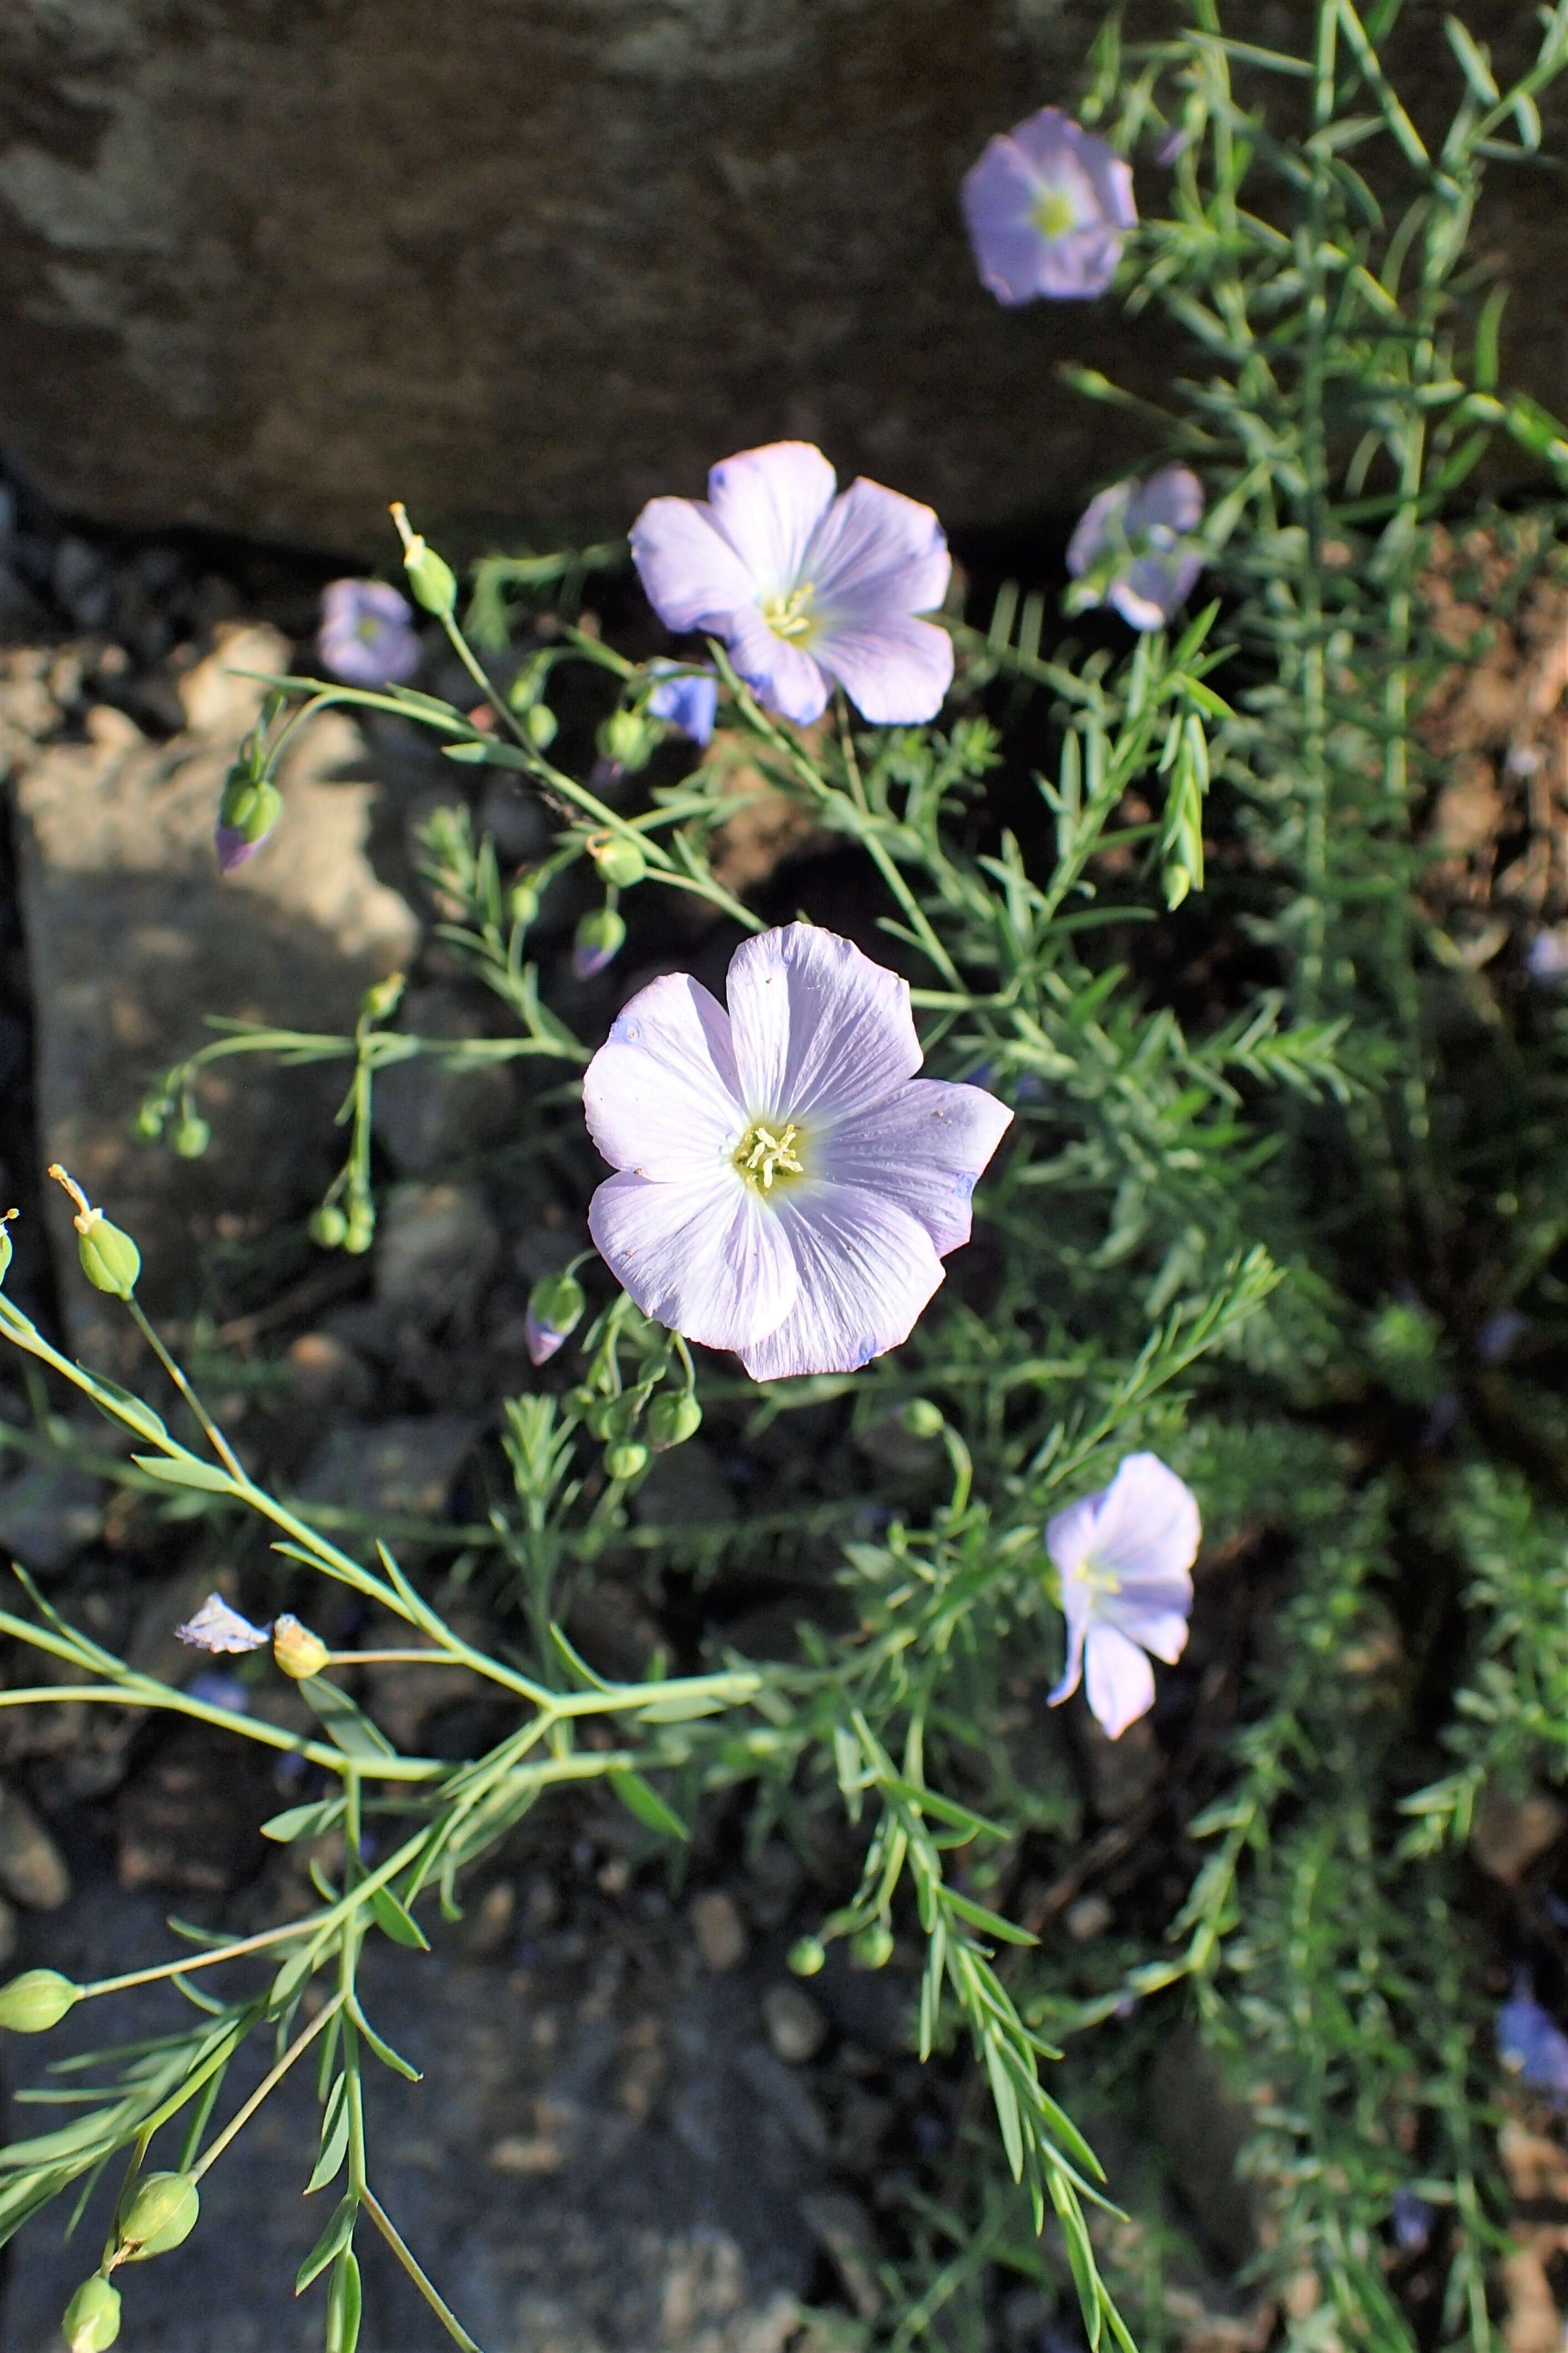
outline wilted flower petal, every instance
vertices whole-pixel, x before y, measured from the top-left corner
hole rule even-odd
[[[351,578],[330,582],[321,594],[322,616],[316,642],[322,665],[342,681],[371,688],[407,680],[418,667],[421,650],[410,605],[397,590],[385,583]]]
[[[918,617],[941,606],[952,570],[945,538],[933,511],[865,479],[836,497],[836,474],[822,453],[807,443],[784,442],[741,453],[711,469],[707,502],[664,497],[648,502],[632,528],[631,547],[645,589],[660,617],[674,632],[706,629],[724,639],[739,674],[770,707],[803,725],[820,716],[835,681],[843,685],[868,720],[908,724],[933,718],[952,679],[952,648],[944,630]]]
[[[798,923],[743,943],[730,965],[728,1011],[688,975],[666,976],[631,999],[585,1074],[584,1103],[591,1134],[618,1173],[595,1193],[589,1229],[607,1262],[644,1313],[704,1345],[736,1349],[755,1378],[852,1369],[902,1341],[943,1277],[940,1259],[969,1238],[971,1190],[1012,1118],[1007,1108],[976,1087],[915,1080],[921,1058],[905,984],[840,937]]]
[[[1060,1575],[1068,1649],[1063,1677],[1048,1696],[1053,1706],[1068,1697],[1083,1678],[1090,1708],[1109,1736],[1115,1738],[1152,1704],[1155,1685],[1146,1652],[1173,1663],[1184,1649],[1193,1595],[1190,1572],[1201,1535],[1197,1504],[1184,1482],[1150,1452],[1126,1456],[1109,1487],[1071,1505],[1050,1520],[1046,1530],[1046,1546]]]
[[[1132,628],[1146,631],[1164,625],[1186,597],[1202,570],[1202,557],[1187,543],[1202,520],[1205,501],[1201,483],[1187,467],[1176,463],[1160,470],[1145,482],[1122,481],[1095,496],[1073,533],[1067,554],[1068,570],[1083,584],[1073,595],[1080,607],[1109,601]]]
[[[1013,307],[1040,297],[1079,300],[1098,296],[1110,285],[1121,257],[1125,232],[1137,223],[1131,169],[1108,143],[1049,106],[991,142],[963,181],[963,206],[982,280],[1001,303]]]
[[[256,1627],[215,1593],[209,1595],[189,1621],[175,1628],[176,1639],[190,1647],[214,1654],[237,1654],[258,1649],[270,1641],[270,1627]]]
[[[682,672],[681,666],[659,658],[647,666],[663,681],[647,698],[647,709],[651,715],[667,723],[700,744],[709,744],[713,732],[717,702],[718,681],[710,670]]]

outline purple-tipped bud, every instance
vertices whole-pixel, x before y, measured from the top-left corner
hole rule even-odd
[[[574,1277],[567,1274],[540,1282],[531,1294],[524,1327],[525,1344],[533,1366],[542,1366],[556,1354],[581,1319],[585,1304],[584,1291]]]
[[[226,874],[247,861],[268,837],[282,812],[281,797],[270,782],[258,779],[247,761],[242,759],[230,770],[220,803],[214,836],[215,851],[220,872]]]
[[[573,976],[581,981],[592,978],[607,967],[625,943],[626,926],[617,912],[606,906],[585,914],[576,928],[572,963]]]

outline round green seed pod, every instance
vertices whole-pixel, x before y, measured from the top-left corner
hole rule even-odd
[[[637,1477],[646,1469],[650,1459],[650,1451],[647,1445],[633,1440],[620,1440],[607,1447],[604,1460],[606,1472],[614,1481],[626,1482]]]
[[[333,1203],[318,1207],[309,1219],[307,1229],[311,1240],[322,1248],[334,1249],[342,1247],[347,1235],[348,1222],[343,1211]]]
[[[592,852],[599,871],[606,881],[619,888],[629,888],[639,882],[647,874],[647,861],[640,846],[625,836],[616,835],[610,837]]]
[[[867,1970],[879,1970],[887,1965],[893,1954],[894,1941],[891,1932],[884,1924],[877,1923],[858,1933],[850,1941],[849,1950],[853,1967]]]
[[[533,702],[522,714],[521,722],[525,734],[533,747],[542,752],[547,750],[553,741],[558,731],[558,721],[548,706],[542,702]]]
[[[825,1947],[817,1937],[807,1936],[798,1939],[790,1947],[786,1958],[788,1968],[796,1976],[809,1978],[820,1973],[826,1963],[826,1955]]]
[[[188,2173],[159,2172],[143,2177],[121,2221],[120,2237],[126,2261],[141,2261],[168,2251],[183,2243],[194,2229],[199,2215],[199,2193],[195,2180]]]
[[[901,1419],[905,1430],[918,1440],[933,1440],[940,1436],[945,1425],[945,1419],[941,1410],[931,1399],[918,1398],[909,1401],[902,1410]]]
[[[409,586],[416,602],[424,609],[439,617],[449,617],[456,609],[458,583],[451,567],[417,534],[411,536],[405,551],[405,566]]]
[[[96,1212],[83,1232],[79,1220],[79,1257],[84,1274],[96,1290],[128,1300],[132,1296],[141,1271],[140,1252],[132,1239]]]
[[[275,1620],[272,1646],[275,1662],[283,1673],[295,1681],[306,1681],[321,1672],[331,1656],[324,1641],[290,1614],[284,1613]]]
[[[83,2282],[72,2296],[62,2317],[61,2331],[68,2353],[106,2353],[115,2343],[120,2334],[121,2301],[119,2291],[100,2274]]]
[[[174,1151],[181,1156],[190,1159],[199,1158],[205,1154],[211,1140],[210,1126],[203,1118],[193,1114],[182,1120],[177,1126],[173,1140]]]
[[[694,1395],[689,1391],[678,1395],[663,1394],[654,1398],[648,1409],[646,1421],[647,1435],[655,1451],[663,1451],[685,1442],[696,1434],[702,1422],[702,1410]]]
[[[80,1989],[71,1980],[52,1969],[37,1968],[20,1974],[0,1989],[0,2027],[22,2033],[44,2032],[52,2029],[79,2000]]]

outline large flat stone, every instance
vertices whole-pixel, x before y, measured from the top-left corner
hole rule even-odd
[[[53,737],[37,655],[10,657],[11,687],[0,686],[0,734],[16,810],[23,913],[34,997],[40,1158],[60,1161],[143,1250],[142,1303],[156,1318],[208,1304],[212,1244],[244,1248],[308,1206],[338,1146],[330,1120],[347,1077],[342,1063],[278,1076],[229,1060],[202,1083],[202,1101],[214,1134],[207,1156],[189,1162],[132,1138],[130,1125],[151,1078],[207,1039],[209,1012],[314,1031],[347,1029],[366,983],[405,962],[416,943],[416,921],[400,895],[378,882],[363,853],[370,798],[360,737],[336,712],[310,722],[295,739],[280,776],[286,816],[251,863],[226,881],[216,871],[210,839],[221,783],[262,691],[235,671],[287,668],[285,642],[268,628],[237,628],[181,682],[188,729],[167,743],[152,742],[119,710],[91,708],[79,740]],[[113,1371],[139,1354],[121,1310],[89,1288],[77,1271],[68,1203],[47,1187],[68,1330],[76,1350]]]

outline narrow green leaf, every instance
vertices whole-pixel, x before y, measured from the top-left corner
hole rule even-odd
[[[1038,1943],[1038,1938],[1031,1933],[949,1888],[944,1888],[942,1901],[947,1907],[971,1925],[1003,1942],[1017,1946],[1031,1946]]]
[[[303,2195],[311,2195],[333,2180],[343,2164],[348,2143],[351,2114],[346,2076],[341,2073],[335,2079],[323,2116],[318,2158]]]
[[[383,1886],[375,1889],[369,1897],[369,1906],[376,1924],[392,1941],[407,1947],[429,1951],[428,1941],[406,1908],[389,1888]]]
[[[261,1834],[272,1841],[288,1844],[301,1839],[312,1839],[321,1836],[337,1825],[343,1813],[344,1799],[339,1797],[287,1810],[270,1818],[261,1825]]]
[[[78,1368],[87,1375],[92,1385],[88,1393],[90,1402],[112,1422],[133,1429],[141,1437],[154,1442],[166,1440],[169,1435],[163,1421],[151,1407],[105,1375],[79,1364]]]
[[[132,1455],[132,1461],[149,1476],[169,1485],[215,1493],[239,1493],[229,1474],[216,1467],[191,1457],[168,1458],[161,1456]]]
[[[1024,2162],[1024,2144],[1016,2091],[1001,2049],[991,2034],[984,2035],[983,2042],[984,2060],[1007,2160],[1015,2180],[1022,2179]]]
[[[424,2080],[421,2073],[406,2061],[372,2028],[358,2002],[354,2001],[352,2006],[353,2021],[381,2063],[410,2082],[418,2083]]]
[[[341,2200],[321,2235],[300,2266],[296,2277],[295,2295],[300,2295],[351,2241],[358,2214],[358,2200],[351,2192]]]
[[[317,1674],[301,1679],[295,1687],[321,1723],[330,1738],[348,1756],[378,1759],[396,1754],[391,1743],[340,1687]]]
[[[646,1827],[668,1837],[689,1840],[690,1833],[685,1822],[643,1777],[630,1770],[619,1770],[609,1773],[610,1786],[627,1810]]]

